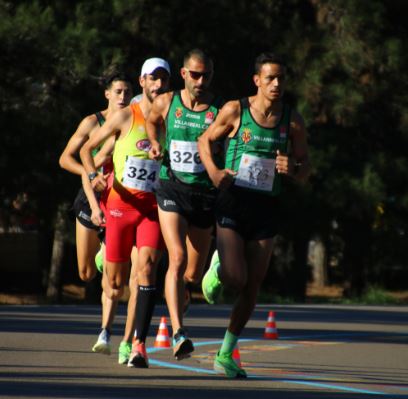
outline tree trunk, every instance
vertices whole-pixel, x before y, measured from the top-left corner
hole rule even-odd
[[[316,237],[313,241],[313,245],[311,249],[310,260],[312,268],[312,284],[317,287],[323,287],[327,285],[327,260],[326,249],[324,243],[320,237]]]
[[[66,214],[68,207],[68,203],[61,203],[58,208],[55,223],[53,245],[50,270],[49,273],[47,291],[46,295],[48,300],[55,303],[61,301],[61,280],[64,251],[64,246],[67,228],[66,223]]]

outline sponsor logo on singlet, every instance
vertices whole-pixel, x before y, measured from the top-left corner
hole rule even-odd
[[[175,113],[176,118],[181,118],[183,115],[183,109],[181,107],[177,107]]]
[[[200,119],[200,116],[195,114],[192,114],[187,112],[186,114],[186,118],[199,119]]]
[[[214,112],[210,111],[208,111],[205,116],[205,123],[207,124],[211,124],[214,120]]]
[[[280,129],[280,138],[285,139],[286,139],[286,126],[281,126]]]
[[[151,144],[149,140],[147,139],[143,139],[138,141],[137,140],[136,146],[139,150],[147,152],[149,152],[150,148],[151,148]]]
[[[244,143],[246,144],[250,141],[252,137],[251,130],[248,128],[244,128],[246,129],[243,129],[241,137]]]

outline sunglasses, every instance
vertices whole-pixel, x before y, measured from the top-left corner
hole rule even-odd
[[[184,67],[184,69],[188,72],[190,76],[193,80],[197,80],[201,78],[202,77],[206,79],[210,77],[211,73],[212,72],[206,71],[208,72],[201,72],[189,70],[189,69]]]

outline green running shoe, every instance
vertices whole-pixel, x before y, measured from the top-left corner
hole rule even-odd
[[[215,251],[212,257],[209,268],[205,274],[202,280],[202,290],[204,297],[208,303],[213,304],[217,303],[220,299],[222,293],[223,287],[221,282],[218,276],[218,272],[220,265],[218,251]]]
[[[232,353],[220,354],[220,351],[216,355],[214,362],[214,370],[219,373],[223,374],[229,378],[236,378],[238,379],[247,378],[246,372],[236,364],[232,357]]]
[[[124,341],[123,340],[120,344],[118,351],[118,363],[121,364],[127,364],[130,357],[131,352],[132,348],[132,344],[128,342]]]
[[[103,273],[103,256],[102,245],[101,247],[97,253],[95,257],[95,263],[97,270],[101,273]]]

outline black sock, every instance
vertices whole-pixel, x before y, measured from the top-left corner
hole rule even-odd
[[[136,316],[136,323],[137,339],[142,342],[145,342],[148,332],[153,314],[156,298],[156,286],[139,286],[138,291],[137,297]]]

